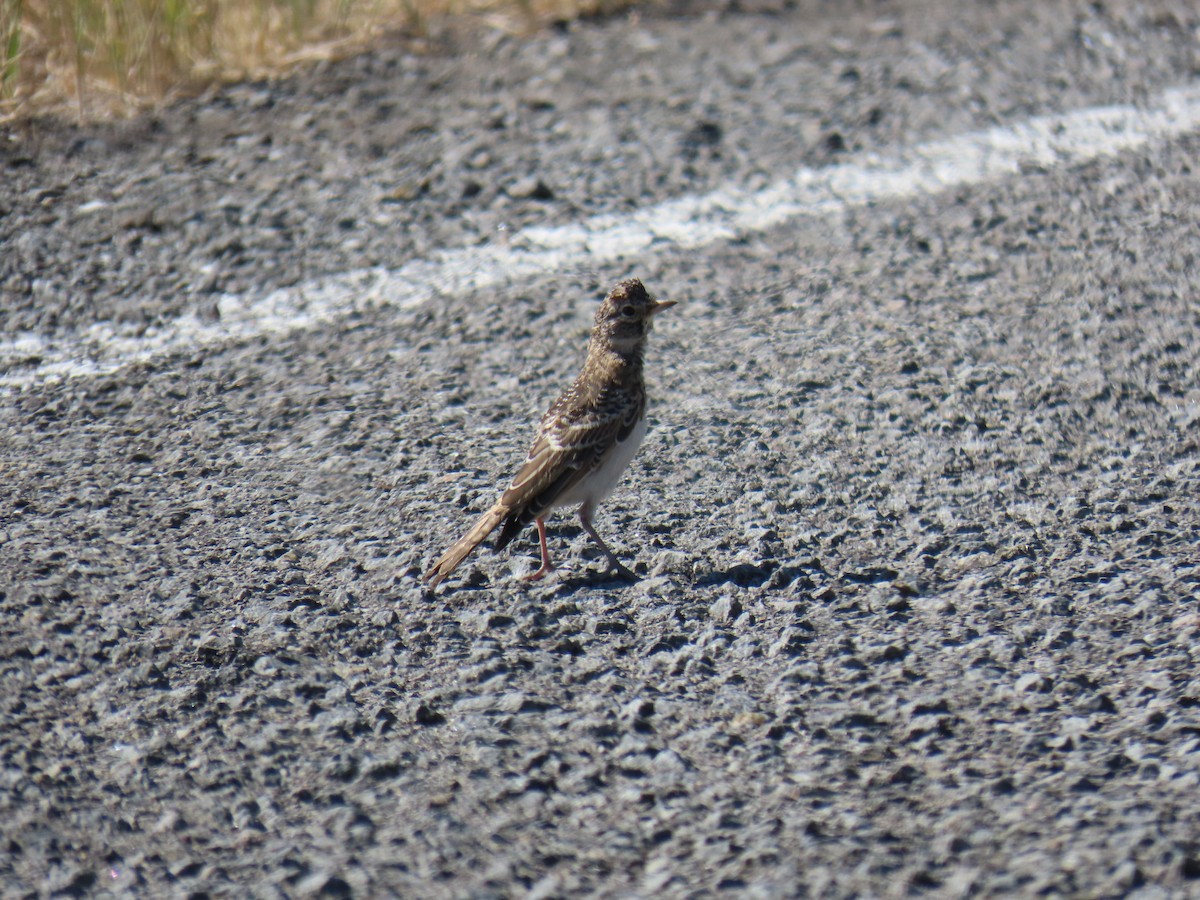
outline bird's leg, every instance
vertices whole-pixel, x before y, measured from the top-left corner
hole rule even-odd
[[[541,517],[534,520],[538,530],[542,561],[542,565],[540,569],[529,575],[525,576],[526,580],[533,581],[539,579],[555,569],[551,562],[548,551],[545,523]]]
[[[630,581],[639,581],[638,576],[632,571],[622,564],[601,538],[592,525],[591,520],[592,511],[589,504],[583,504],[579,511],[581,523],[584,529],[605,554],[612,569],[621,577]]]

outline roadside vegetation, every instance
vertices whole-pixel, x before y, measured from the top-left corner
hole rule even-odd
[[[426,36],[431,22],[450,16],[482,17],[502,28],[533,28],[542,22],[610,11],[625,4],[623,0],[0,0],[0,121],[46,114],[67,114],[85,119],[129,114],[217,83],[277,74],[302,63],[354,53],[386,35]]]

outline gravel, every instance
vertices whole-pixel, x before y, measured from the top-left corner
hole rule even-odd
[[[64,380],[2,394],[0,576],[0,894],[16,896],[753,896],[1044,895],[1170,897],[1200,893],[1200,666],[1200,368],[1196,135],[1134,153],[781,227],[699,252],[660,247],[612,272],[575,271],[411,309],[378,308],[329,328],[196,351],[98,377]],[[1198,19],[1182,7],[1019,3],[871,5],[834,10],[814,3],[785,8],[683,9],[584,23],[528,38],[447,32],[424,57],[394,47],[277,83],[237,86],[128,125],[43,126],[8,143],[0,191],[4,330],[68,334],[98,320],[150,325],[201,308],[208,291],[257,291],[321,272],[403,260],[535,222],[554,225],[776,170],[1013,117],[1141,96],[1194,75]],[[532,421],[579,366],[593,304],[626,273],[680,304],[661,319],[650,346],[651,434],[596,525],[642,581],[614,582],[570,515],[550,529],[561,572],[532,586],[517,578],[537,563],[536,540],[473,556],[436,595],[422,589],[419,573],[489,503],[524,451]]]

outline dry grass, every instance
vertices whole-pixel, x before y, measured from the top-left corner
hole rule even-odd
[[[277,73],[301,62],[350,54],[389,32],[421,37],[431,20],[455,15],[490,16],[510,27],[527,27],[552,18],[572,18],[627,6],[626,0],[0,0],[0,120],[36,115],[69,113],[84,119],[127,114],[215,83]]]

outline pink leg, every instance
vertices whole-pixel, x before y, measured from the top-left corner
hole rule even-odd
[[[605,554],[612,569],[623,578],[632,581],[639,580],[637,575],[621,563],[601,538],[592,525],[591,520],[592,511],[587,503],[580,507],[580,517],[583,528]]]
[[[527,580],[538,580],[555,569],[549,557],[547,542],[545,524],[542,518],[538,518],[534,520],[538,530],[542,560],[542,565],[540,569],[524,578]]]

